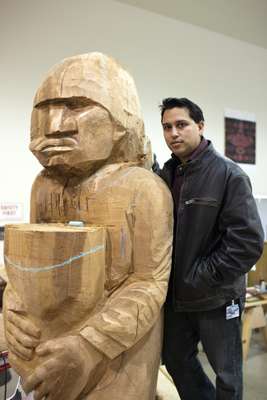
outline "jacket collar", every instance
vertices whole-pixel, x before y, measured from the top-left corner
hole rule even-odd
[[[209,159],[209,157],[215,154],[215,150],[210,140],[206,140],[208,141],[208,146],[192,160],[182,165],[185,170],[190,167],[194,167],[195,168],[203,158],[205,158]],[[163,168],[172,169],[176,168],[177,166],[181,164],[181,161],[172,153],[170,159],[165,163]]]

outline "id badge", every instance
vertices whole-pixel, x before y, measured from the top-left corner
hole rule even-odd
[[[233,300],[231,305],[226,307],[226,320],[227,320],[239,317],[240,315],[239,306],[238,304],[234,304],[234,300]]]

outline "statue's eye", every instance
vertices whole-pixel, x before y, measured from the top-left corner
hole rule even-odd
[[[94,107],[95,105],[94,103],[86,101],[83,101],[79,99],[74,99],[65,103],[66,107],[70,110],[78,112],[80,111],[84,111],[86,109]]]
[[[89,105],[83,104],[81,102],[77,101],[71,101],[66,104],[67,108],[69,108],[71,110],[78,110],[83,109]]]

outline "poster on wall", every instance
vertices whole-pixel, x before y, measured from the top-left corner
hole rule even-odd
[[[238,163],[251,164],[256,164],[256,122],[255,115],[247,113],[237,111],[229,110],[225,110],[225,155],[229,158]]]
[[[0,265],[4,264],[3,255],[3,248],[4,232],[4,228],[5,224],[11,223],[18,222],[22,221],[24,219],[23,210],[23,204],[18,202],[12,202],[0,201]]]

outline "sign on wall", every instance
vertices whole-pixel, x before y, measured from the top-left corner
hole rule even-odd
[[[4,221],[8,222],[9,221],[21,221],[23,218],[23,208],[22,203],[8,202],[0,202],[0,221]]]
[[[256,163],[256,122],[255,115],[242,112],[230,110],[225,110],[225,155],[237,163],[254,164]]]

